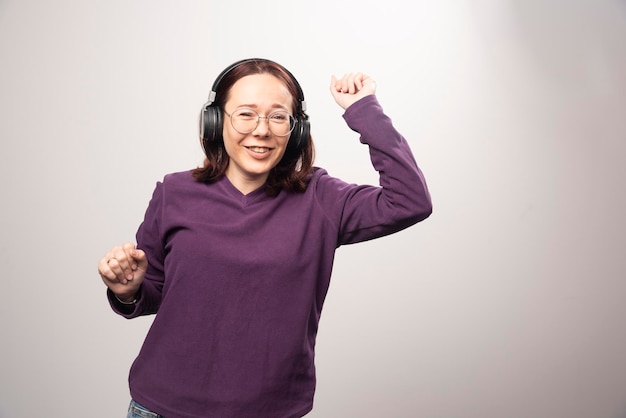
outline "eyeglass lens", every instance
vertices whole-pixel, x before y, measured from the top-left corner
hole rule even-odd
[[[260,119],[267,119],[270,131],[275,135],[280,136],[286,136],[293,130],[295,123],[294,119],[288,112],[280,110],[273,112],[266,117],[262,117],[254,110],[246,108],[239,108],[234,111],[230,117],[233,128],[241,133],[249,133],[255,130],[260,122]]]

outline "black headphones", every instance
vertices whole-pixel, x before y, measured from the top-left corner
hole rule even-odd
[[[232,64],[221,72],[216,79],[209,94],[207,102],[202,106],[200,118],[200,137],[203,142],[219,141],[223,140],[222,136],[223,130],[223,123],[222,110],[213,105],[222,79],[230,72],[242,64],[250,62],[269,62],[279,66],[289,75],[297,88],[298,92],[298,101],[296,106],[295,125],[288,142],[288,148],[294,150],[298,151],[308,143],[310,135],[310,126],[306,112],[306,105],[303,92],[298,82],[292,74],[284,67],[270,60],[258,58],[251,58],[238,61]]]

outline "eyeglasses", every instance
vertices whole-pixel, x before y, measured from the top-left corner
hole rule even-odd
[[[256,129],[261,119],[267,119],[270,132],[275,135],[280,136],[286,136],[291,133],[295,126],[295,120],[293,116],[287,112],[282,110],[275,111],[266,116],[260,116],[255,110],[248,108],[239,108],[230,114],[224,110],[224,113],[230,118],[232,127],[238,132],[242,134],[248,134]]]

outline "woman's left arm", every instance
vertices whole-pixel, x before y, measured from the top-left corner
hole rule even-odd
[[[340,79],[332,78],[331,92],[336,101],[345,111],[343,116],[349,127],[361,135],[360,141],[369,146],[371,162],[375,170],[379,171],[380,187],[366,186],[357,186],[344,189],[344,195],[339,238],[341,244],[356,242],[374,238],[398,231],[425,219],[432,213],[432,203],[425,179],[413,156],[407,140],[394,128],[391,120],[384,112],[375,95],[376,87],[375,81],[363,73],[352,73]]]

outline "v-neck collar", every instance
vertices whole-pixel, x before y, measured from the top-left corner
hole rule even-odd
[[[265,191],[265,185],[263,185],[258,188],[247,194],[243,194],[240,190],[235,187],[229,179],[225,175],[217,182],[220,183],[224,192],[230,197],[241,205],[241,207],[246,207],[257,202],[271,198],[269,197]]]

